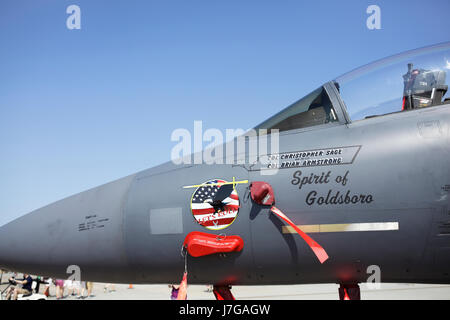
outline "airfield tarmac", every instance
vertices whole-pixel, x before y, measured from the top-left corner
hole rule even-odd
[[[293,285],[271,286],[234,286],[232,289],[233,294],[237,300],[338,300],[338,284],[316,284],[314,285]],[[450,300],[450,285],[407,284],[381,284],[379,289],[368,289],[366,284],[361,284],[361,299],[368,300]],[[103,292],[104,285],[96,283],[94,286],[94,297],[88,299],[114,300],[117,299],[135,299],[168,300],[170,292],[167,285],[134,285],[132,289],[128,289],[128,285],[116,285],[116,292]],[[212,292],[206,292],[207,287],[203,285],[190,285],[188,288],[188,299],[197,300],[215,300],[214,296]]]
[[[313,285],[288,285],[266,286],[233,286],[232,292],[237,300],[338,300],[338,284],[315,284]],[[378,289],[369,288],[367,284],[360,284],[362,300],[450,300],[450,285],[422,284],[402,284],[380,283]],[[110,292],[104,289],[105,283],[94,283],[93,296],[85,298],[85,300],[170,300],[170,290],[167,285],[132,285],[131,290],[128,284],[115,284],[115,292]],[[212,292],[207,292],[207,286],[203,285],[188,285],[188,300],[214,300],[215,298]],[[4,291],[9,274],[4,274],[2,278],[2,283],[0,289]],[[50,300],[55,300],[55,285],[50,285]],[[67,290],[65,290],[65,296],[64,300],[76,300],[76,297],[67,295]],[[41,285],[40,293],[42,293],[45,285]]]
[[[338,284],[316,284],[314,285],[292,285],[270,286],[234,286],[232,289],[233,294],[237,300],[338,300]],[[361,284],[361,299],[366,300],[450,300],[450,285],[408,284],[380,284],[380,289],[368,289],[366,284]],[[119,299],[123,300],[128,299],[133,299],[168,300],[170,292],[167,285],[134,285],[132,289],[128,289],[128,285],[116,284],[116,292],[103,292],[104,284],[94,283],[94,297],[88,299],[112,300]],[[215,300],[214,296],[212,292],[206,292],[207,287],[203,285],[190,285],[188,288],[188,299],[197,300]]]

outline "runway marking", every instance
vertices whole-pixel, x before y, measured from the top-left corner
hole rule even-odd
[[[399,222],[372,222],[370,223],[357,223],[335,224],[325,224],[303,225],[297,225],[306,233],[317,233],[340,232],[354,232],[377,231],[395,231],[399,230]],[[283,226],[281,231],[285,234],[296,233],[296,231],[290,226]]]

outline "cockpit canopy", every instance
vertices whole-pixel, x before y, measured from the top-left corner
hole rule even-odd
[[[254,129],[278,129],[282,131],[305,128],[318,125],[330,124],[339,121],[354,121],[392,113],[442,105],[450,103],[447,73],[450,69],[450,42],[410,51],[392,56],[361,67],[343,75],[319,88],[259,125]]]
[[[347,113],[352,121],[364,119],[369,117],[378,116],[390,113],[440,105],[450,103],[448,99],[448,80],[446,76],[450,68],[450,42],[429,47],[413,50],[383,59],[357,69],[337,78],[335,82],[339,84],[341,97],[345,104]]]

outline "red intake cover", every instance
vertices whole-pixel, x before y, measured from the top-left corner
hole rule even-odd
[[[265,182],[261,181],[256,181],[251,183],[250,189],[252,200],[256,203],[260,205],[265,205],[270,206],[274,204],[275,202],[274,193],[271,185]]]
[[[194,257],[198,257],[218,253],[234,252],[238,252],[243,249],[244,243],[241,237],[237,236],[221,236],[195,231],[187,235],[182,246],[186,247],[189,254]]]

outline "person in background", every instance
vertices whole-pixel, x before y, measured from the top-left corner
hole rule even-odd
[[[213,292],[213,285],[207,285],[207,287],[205,291],[206,292]]]
[[[115,285],[110,283],[106,284],[105,283],[104,290],[105,294],[108,290],[111,294],[111,292],[115,292],[116,291],[115,289]]]
[[[84,298],[85,283],[81,281],[73,281],[73,294],[74,296],[76,291],[76,299],[79,299]]]
[[[93,292],[93,282],[88,282],[90,281],[86,282],[87,294],[88,297],[94,297]]]
[[[36,279],[36,287],[34,288],[34,292],[37,293],[41,292],[40,291],[40,285],[41,283],[45,283],[42,276],[37,276]]]
[[[52,279],[50,278],[44,278],[45,286],[45,288],[43,294],[47,297],[51,296],[50,295],[50,286],[52,282]]]
[[[56,299],[63,299],[64,297],[64,280],[60,279],[56,279],[55,281],[56,291]]]
[[[177,300],[178,296],[179,288],[180,287],[174,284],[169,284],[168,286],[171,290],[171,297],[170,295],[171,300]]]
[[[67,295],[70,296],[75,294],[74,288],[73,285],[73,281],[69,279],[68,279],[64,281],[64,287],[67,291]]]
[[[13,286],[9,288],[8,289],[6,297],[6,300],[10,300],[12,294],[13,296],[13,300],[17,300],[18,296],[18,294],[24,294],[24,295],[33,293],[32,292],[32,281],[33,281],[30,275],[26,274],[22,275],[24,276],[23,280],[17,280],[13,277],[12,277],[8,280],[13,281],[14,281],[18,284],[22,284],[22,289],[18,286]]]

